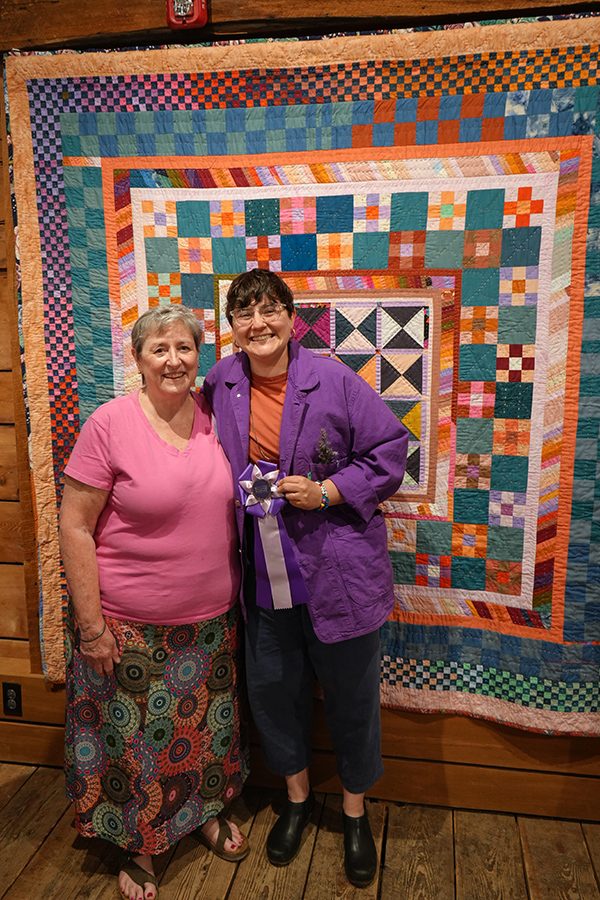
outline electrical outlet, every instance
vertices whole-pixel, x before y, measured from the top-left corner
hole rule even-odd
[[[21,685],[17,683],[2,682],[3,714],[6,716],[22,716],[22,704]]]

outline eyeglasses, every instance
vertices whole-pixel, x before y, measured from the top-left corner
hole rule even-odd
[[[246,325],[251,323],[254,319],[256,312],[260,316],[263,321],[268,322],[273,321],[279,318],[284,310],[284,306],[280,304],[266,304],[259,307],[250,306],[242,308],[235,308],[231,313],[234,320],[239,324]]]

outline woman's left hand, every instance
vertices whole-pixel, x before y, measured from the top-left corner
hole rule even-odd
[[[317,509],[321,506],[322,494],[319,484],[303,476],[297,476],[288,476],[280,480],[277,485],[278,492],[283,495],[288,502],[297,509],[311,510]]]

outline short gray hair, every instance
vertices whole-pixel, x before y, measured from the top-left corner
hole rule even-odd
[[[202,324],[191,309],[178,304],[172,304],[150,309],[141,315],[134,324],[131,337],[133,349],[136,355],[140,355],[144,343],[150,334],[161,333],[170,326],[180,323],[188,328],[193,338],[197,350],[199,350],[202,339],[203,329]]]

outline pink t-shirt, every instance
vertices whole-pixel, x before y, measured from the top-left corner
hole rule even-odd
[[[189,623],[214,617],[227,611],[236,601],[240,580],[232,478],[228,462],[213,432],[209,409],[203,397],[193,394],[196,404],[192,434],[183,452],[163,441],[149,423],[141,408],[137,392],[111,400],[97,409],[84,424],[65,471],[71,478],[110,493],[95,530],[102,610],[106,615],[121,619],[163,625]]]

